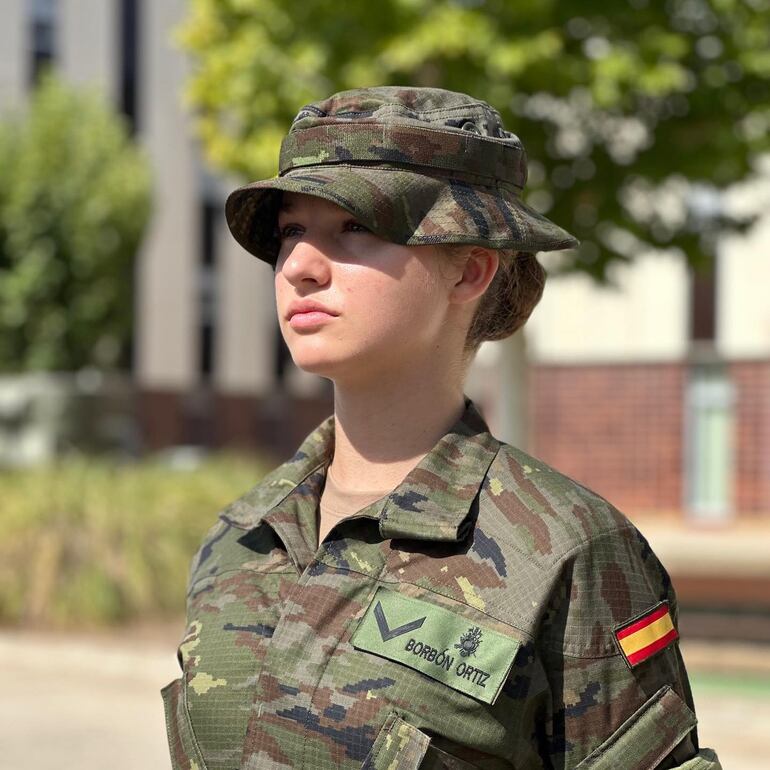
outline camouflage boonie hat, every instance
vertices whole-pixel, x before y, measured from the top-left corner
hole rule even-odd
[[[462,243],[535,252],[575,247],[580,243],[575,237],[524,203],[520,197],[527,178],[527,156],[519,137],[503,128],[499,113],[485,102],[445,89],[389,86],[347,90],[301,108],[282,143],[277,177],[248,184],[233,191],[226,200],[226,217],[233,236],[250,253],[275,266],[278,253],[277,213],[283,191],[314,195],[340,205],[373,232],[390,241],[404,245]]]

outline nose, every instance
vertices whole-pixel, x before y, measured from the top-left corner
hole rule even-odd
[[[293,241],[288,248],[286,255],[279,255],[279,267],[285,278],[294,285],[298,285],[307,280],[323,285],[329,280],[330,260],[322,244],[317,240],[304,236]]]

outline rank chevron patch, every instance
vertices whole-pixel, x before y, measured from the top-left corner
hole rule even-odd
[[[415,630],[421,627],[425,620],[426,616],[398,626],[390,630],[381,602],[377,601],[374,610],[374,615],[383,641],[388,641],[407,632]]]
[[[656,653],[666,648],[680,636],[674,627],[667,601],[662,601],[638,616],[620,625],[613,630],[619,648],[628,665],[632,668],[646,660]]]

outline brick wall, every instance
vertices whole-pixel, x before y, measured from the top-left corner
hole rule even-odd
[[[605,497],[630,517],[645,512],[681,512],[683,508],[683,416],[686,369],[684,364],[638,364],[572,365],[533,364],[530,372],[529,389],[530,453]],[[274,456],[277,463],[289,457],[307,433],[334,410],[332,395],[300,399],[277,395],[268,399],[210,394],[208,398],[146,390],[139,393],[138,412],[145,449],[151,450],[177,443],[199,443],[210,446],[231,446],[260,450]],[[737,515],[770,515],[770,361],[734,361],[727,366],[735,387],[734,484],[735,507]]]
[[[142,450],[153,451],[179,444],[191,444],[214,448],[226,447],[260,452],[270,457],[277,464],[289,458],[307,434],[335,410],[331,393],[299,398],[279,392],[265,398],[224,394],[208,389],[186,392],[139,389],[136,401],[136,416],[139,424]]]
[[[735,479],[736,506],[740,512],[770,515],[770,361],[734,361],[729,365],[730,375],[736,392]]]
[[[680,510],[682,505],[683,440],[682,423],[685,367],[680,364],[648,364],[575,365],[553,365],[535,364],[532,368],[529,392],[530,452],[606,498],[628,515],[647,510]]]

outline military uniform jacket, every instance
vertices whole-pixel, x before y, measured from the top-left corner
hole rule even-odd
[[[692,695],[677,639],[678,605],[669,576],[640,532],[609,502],[539,460],[493,437],[474,403],[465,396],[465,413],[391,493],[337,524],[319,547],[315,520],[335,437],[332,415],[307,436],[294,456],[221,512],[191,561],[187,597],[187,627],[177,653],[182,675],[161,689],[174,770],[346,769],[407,770],[418,768],[637,770],[668,768],[715,770],[721,767],[713,751],[699,748]]]

